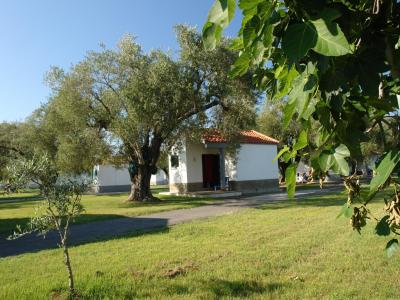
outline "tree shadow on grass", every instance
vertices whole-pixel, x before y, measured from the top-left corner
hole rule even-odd
[[[253,294],[261,294],[267,292],[272,292],[283,287],[283,285],[274,283],[265,285],[259,283],[255,281],[236,281],[218,280],[208,282],[208,286],[213,293],[218,297],[228,296],[239,297],[248,297]]]
[[[101,241],[105,241],[136,236],[146,234],[153,234],[168,231],[168,220],[162,218],[140,217],[131,218],[122,216],[112,215],[107,216],[113,220],[105,221],[100,223],[94,222],[70,226],[70,234],[69,245],[74,246]],[[35,234],[28,234],[16,240],[7,240],[3,237],[0,237],[0,257],[4,257],[40,251],[47,249],[52,249],[57,248],[59,240],[58,234],[54,231],[50,231],[44,238]]]
[[[278,201],[272,201],[268,203],[265,203],[255,208],[263,210],[280,209],[295,208],[318,207],[329,207],[336,206],[338,207],[343,206],[347,199],[347,195],[345,191],[341,190],[329,192],[323,194],[313,195],[305,195],[292,199],[286,199]],[[378,203],[383,201],[383,197],[391,191],[385,191],[380,193],[369,203]],[[364,188],[361,194],[361,199],[366,199],[369,191]]]
[[[154,202],[125,202],[123,207],[143,207],[156,206],[160,207],[167,206],[172,206],[176,205],[187,206],[191,208],[205,205],[215,203],[221,202],[222,199],[203,198],[199,198],[180,196],[169,196],[163,195],[160,197],[160,201]],[[154,196],[159,197],[158,194]]]
[[[168,196],[168,198],[163,198],[160,204],[162,205],[179,204],[187,204],[195,207],[198,206],[209,204],[216,202],[221,202],[221,199],[216,198],[210,199],[212,198],[198,198],[188,197],[178,196],[180,197],[174,196]]]
[[[16,229],[17,225],[23,227],[27,224],[30,219],[31,218],[11,218],[7,219],[0,219],[0,240],[4,239],[13,234],[13,233]]]
[[[259,294],[272,293],[285,287],[285,285],[280,283],[272,283],[266,284],[260,283],[256,281],[234,281],[215,279],[204,283],[205,287],[209,290],[214,294],[216,298],[227,297],[235,297],[246,298],[252,296],[250,295]]]
[[[178,297],[183,299],[188,298],[195,298],[195,295],[190,295],[193,291],[196,295],[196,291],[207,291],[207,299],[234,298],[246,299],[250,297],[277,293],[288,286],[288,284],[274,283],[265,284],[255,281],[242,281],[238,280],[234,281],[218,279],[212,279],[210,280],[202,280],[191,285],[190,283],[182,284],[181,283],[169,282],[163,286],[162,291],[143,290],[139,292],[132,290],[123,294],[123,299],[138,299],[151,298],[156,296],[152,293],[156,293],[159,298],[166,299]],[[114,297],[119,298],[122,296],[118,290],[110,290],[110,288],[105,285],[104,290],[97,288],[89,292],[90,296],[98,298],[109,297],[113,298]],[[82,299],[87,299],[87,295],[83,295]]]
[[[345,197],[341,195],[340,196],[336,195],[332,195],[332,197],[327,196],[319,197],[314,197],[298,199],[291,199],[273,202],[262,205],[256,208],[263,210],[280,209],[294,208],[317,207],[329,207],[334,206],[341,207],[345,202]]]
[[[12,207],[13,205],[16,206],[24,202],[33,201],[43,200],[43,197],[40,195],[39,194],[35,195],[25,195],[21,194],[20,197],[13,196],[7,197],[0,197],[0,208],[7,208],[7,205],[10,205]]]

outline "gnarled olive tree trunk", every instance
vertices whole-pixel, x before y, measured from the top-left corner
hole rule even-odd
[[[147,135],[146,141],[140,149],[135,148],[140,151],[135,151],[140,157],[133,156],[128,169],[129,171],[131,182],[131,192],[127,200],[128,201],[134,201],[143,202],[157,200],[159,199],[153,196],[150,187],[151,174],[156,174],[157,170],[156,166],[160,155],[160,150],[163,140],[158,133],[154,133],[153,137],[150,139],[150,134]]]
[[[142,202],[156,200],[156,198],[152,194],[150,187],[150,183],[153,167],[149,165],[146,164],[138,166],[134,173],[130,174],[131,182],[131,192],[127,200],[128,201],[137,201]]]

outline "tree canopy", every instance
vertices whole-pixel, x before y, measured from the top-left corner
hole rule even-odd
[[[5,123],[0,123],[0,180],[4,178],[6,170],[6,167],[11,160],[16,158],[20,156],[24,153],[22,149],[22,141],[20,137],[21,129],[21,125],[17,123],[7,123],[3,122]]]
[[[161,149],[167,149],[185,135],[190,138],[197,135],[201,127],[218,127],[228,134],[246,126],[255,116],[254,106],[258,95],[252,84],[250,74],[234,79],[229,76],[230,65],[237,59],[238,51],[227,48],[228,40],[224,40],[214,51],[204,52],[201,36],[193,29],[183,26],[176,26],[176,32],[180,48],[178,58],[158,50],[146,54],[131,36],[125,36],[120,42],[116,51],[104,48],[99,52],[92,51],[80,62],[67,71],[55,67],[50,71],[47,77],[53,92],[50,102],[45,106],[43,120],[58,130],[59,141],[55,156],[60,165],[74,161],[80,164],[78,157],[102,157],[115,162],[129,164],[132,187],[131,200],[147,200],[153,198],[150,191],[150,176],[156,172]],[[108,146],[108,151],[98,152],[104,145]],[[71,169],[79,170],[79,165]],[[75,156],[66,155],[73,152]],[[46,132],[46,126],[41,128]]]

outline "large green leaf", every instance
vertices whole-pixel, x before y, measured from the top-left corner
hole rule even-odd
[[[236,0],[216,0],[210,10],[208,16],[207,21],[203,27],[202,35],[204,47],[207,49],[211,49],[215,48],[217,43],[220,41],[223,29],[227,27],[232,20],[234,16],[236,5]]]
[[[332,165],[332,170],[336,173],[338,173],[345,176],[348,176],[350,171],[349,165],[347,161],[342,157],[337,157],[335,154],[335,162],[333,166]]]
[[[255,6],[249,9],[243,10],[242,9],[243,17],[242,22],[242,26],[240,30],[239,31],[238,35],[240,36],[245,25],[249,21],[253,18],[253,16],[257,14],[257,6]]]
[[[204,25],[203,30],[203,43],[205,48],[208,49],[213,49],[215,48],[217,43],[220,39],[222,34],[222,27],[216,24],[209,22],[208,22]]]
[[[286,144],[283,149],[282,148],[273,160],[274,163],[277,159],[278,159],[286,152],[290,150],[290,149]]]
[[[335,148],[335,155],[343,157],[348,157],[350,156],[350,152],[346,145],[342,144],[339,145],[339,146]]]
[[[295,151],[302,149],[308,145],[307,136],[307,132],[306,130],[302,130],[300,134],[297,141],[296,142],[293,147],[293,150],[297,150]]]
[[[274,95],[274,99],[278,99],[281,98],[287,94],[292,86],[292,84],[293,80],[299,76],[299,74],[295,67],[293,65],[288,71],[286,74],[287,74],[284,78],[280,79],[284,83],[280,86],[283,86],[283,88],[279,90],[279,92],[278,93]]]
[[[250,63],[250,56],[247,52],[243,52],[235,62],[233,66],[232,67],[230,74],[233,77],[240,76],[246,73],[249,67]]]
[[[317,37],[315,46],[313,46],[313,50],[323,55],[328,56],[339,56],[347,54],[350,52],[350,47],[346,38],[337,23],[331,22],[328,20],[323,18],[314,21],[310,21],[315,28]]]
[[[400,149],[395,149],[388,152],[380,163],[376,170],[377,175],[371,180],[370,187],[370,191],[369,195],[373,195],[387,180],[395,168],[400,162]]]
[[[251,44],[255,40],[257,36],[256,31],[260,23],[259,17],[256,15],[244,25],[242,34],[243,38],[243,45],[246,47]]]
[[[344,218],[349,218],[351,217],[353,213],[353,209],[349,206],[347,202],[342,206],[342,207],[339,214],[338,214],[336,218],[338,218],[342,216],[346,217]]]
[[[252,51],[253,64],[258,64],[262,62],[263,61],[265,48],[263,42],[261,41],[256,41],[253,46]]]
[[[284,128],[287,128],[296,110],[296,99],[292,98],[284,108],[284,113],[283,124]]]
[[[327,13],[324,17],[319,19],[290,25],[286,31],[282,41],[282,48],[288,57],[290,61],[294,62],[305,56],[310,49],[311,49],[325,56],[340,56],[350,53],[350,47],[348,42],[338,24],[331,21],[335,16],[331,13]]]
[[[236,5],[236,0],[216,0],[212,6],[210,10],[208,15],[207,22],[210,22],[218,25],[222,27],[223,28],[227,27],[232,20],[234,16]]]
[[[272,44],[274,40],[274,37],[273,32],[276,24],[265,24],[263,31],[263,42],[265,47],[270,47]]]
[[[332,167],[335,162],[335,159],[333,154],[328,151],[324,151],[320,154],[319,159],[319,165],[322,171],[326,172]]]
[[[303,113],[306,108],[306,104],[308,103],[312,93],[314,92],[316,86],[316,82],[315,78],[313,74],[308,74],[308,70],[306,70],[293,80],[292,84],[292,88],[288,96],[288,103],[284,109],[284,116],[283,123],[284,127],[287,127],[292,119],[293,116],[296,111],[299,113],[299,118],[301,118]]]
[[[261,2],[265,0],[240,0],[239,3],[239,8],[243,10],[253,9],[255,7]]]
[[[331,169],[335,172],[347,176],[349,173],[349,167],[348,163],[345,158],[349,157],[350,153],[348,149],[345,145],[342,144],[333,150],[325,150],[320,154],[319,159],[319,163],[321,170],[325,172]]]
[[[318,102],[318,98],[314,97],[308,97],[308,98],[304,106],[304,107],[303,111],[299,115],[298,119],[303,118],[301,119],[308,120],[315,111],[315,108]]]
[[[314,92],[318,82],[317,77],[313,74],[309,74],[307,77],[307,81],[304,86],[303,91],[304,96],[303,102],[298,101],[297,109],[298,111],[298,115],[297,119],[299,120],[303,119],[307,120],[315,109],[315,107],[316,101],[312,101],[312,95]]]
[[[335,171],[343,175],[348,176],[350,171],[348,162],[344,159],[350,156],[350,153],[347,147],[343,144],[340,144],[335,150],[334,157],[336,161],[336,169]]]
[[[294,164],[289,165],[285,172],[285,180],[287,191],[289,198],[293,198],[295,193],[296,182],[296,178],[297,164],[293,163]]]
[[[294,62],[305,56],[310,49],[316,45],[317,41],[317,36],[315,28],[308,21],[307,23],[302,23],[294,24],[290,25],[286,31],[282,41],[282,48],[288,57],[290,61]]]
[[[341,15],[341,14],[338,10],[330,8],[326,8],[319,14],[319,18],[321,18],[325,20],[332,21],[340,17]]]

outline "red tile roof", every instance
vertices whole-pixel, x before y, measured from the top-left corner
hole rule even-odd
[[[242,131],[240,134],[240,143],[253,144],[270,144],[275,145],[279,143],[279,141],[268,136],[260,133],[254,130],[245,130],[247,131]],[[204,142],[215,143],[225,143],[227,140],[223,137],[222,137],[218,131],[209,131],[208,133],[203,136],[203,138]]]

